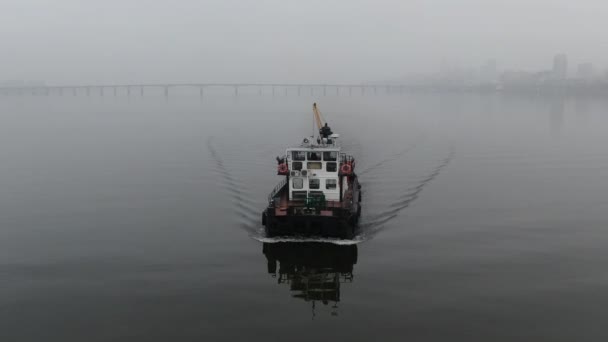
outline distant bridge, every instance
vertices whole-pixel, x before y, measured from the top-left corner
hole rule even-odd
[[[197,89],[202,99],[206,90],[212,88],[222,88],[231,90],[234,96],[239,96],[239,92],[244,89],[257,90],[259,95],[263,95],[263,90],[268,90],[274,97],[282,92],[286,95],[291,94],[299,96],[307,94],[325,96],[329,95],[346,96],[371,94],[376,95],[380,93],[389,94],[395,94],[415,90],[432,90],[432,87],[397,84],[327,84],[315,83],[303,84],[281,83],[152,83],[150,84],[110,84],[88,85],[35,85],[13,86],[0,86],[0,95],[59,95],[70,94],[74,96],[81,95],[117,96],[119,92],[128,96],[143,96],[147,90],[161,90],[165,97],[169,97],[171,89],[184,88]]]
[[[339,96],[393,94],[402,94],[406,92],[461,92],[494,93],[499,92],[523,94],[566,95],[599,95],[604,96],[608,94],[608,83],[602,83],[526,84],[504,85],[488,84],[484,85],[427,83],[408,84],[370,83],[351,84],[347,83],[304,83],[300,84],[292,83],[147,83],[125,84],[57,85],[36,85],[0,86],[0,95],[60,95],[70,94],[74,96],[81,95],[116,96],[120,95],[135,96],[142,96],[149,91],[160,92],[168,100],[171,90],[184,89],[197,90],[202,100],[206,91],[213,88],[226,89],[236,97],[244,90],[262,95],[268,95],[277,96],[282,95],[301,96],[309,94],[311,96],[326,96],[330,95]]]

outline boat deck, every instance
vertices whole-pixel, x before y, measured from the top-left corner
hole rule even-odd
[[[289,200],[287,188],[285,187],[278,193],[279,197],[279,200],[275,202],[275,216],[287,216],[287,209],[291,207],[301,207],[305,206],[305,201],[301,200]],[[324,208],[348,208],[348,201],[339,202],[341,201],[336,201],[326,200]],[[332,216],[332,210],[321,210],[321,216]],[[349,192],[347,190],[347,195]]]

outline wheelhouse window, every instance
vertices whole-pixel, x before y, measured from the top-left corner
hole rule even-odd
[[[298,171],[302,169],[302,162],[294,162],[296,161],[292,162],[292,169],[294,170],[298,170]]]
[[[327,162],[326,165],[326,171],[331,172],[336,172],[337,170],[337,163],[335,162]]]
[[[303,187],[303,179],[301,178],[293,178],[292,181],[292,187],[295,189],[302,189]]]
[[[324,198],[324,194],[323,191],[309,191],[308,195],[310,196],[308,197],[319,197]]]
[[[305,200],[307,196],[307,191],[303,190],[305,191],[292,191],[292,199],[295,200]]]
[[[336,151],[326,151],[328,152],[323,152],[323,160],[326,161],[336,161],[338,156],[338,152]]]
[[[308,160],[313,161],[321,161],[321,152],[308,152]]]
[[[295,161],[305,161],[306,159],[306,152],[304,151],[292,151],[292,159]]]
[[[326,179],[325,185],[327,190],[333,190],[337,189],[337,180],[335,179]]]
[[[318,179],[309,179],[309,188],[312,189],[320,189],[320,180]]]
[[[308,162],[307,165],[307,169],[312,170],[318,170],[322,169],[322,163],[320,162]]]

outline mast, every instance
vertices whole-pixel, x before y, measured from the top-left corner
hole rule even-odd
[[[325,121],[321,113],[318,109],[316,103],[313,103],[313,114],[318,129],[319,137],[325,139],[323,140],[331,138],[330,137],[333,133],[330,128]]]
[[[317,125],[317,128],[320,130],[323,126],[324,120],[323,122],[322,116],[320,112],[317,107],[317,103],[313,103],[313,110],[315,121]]]

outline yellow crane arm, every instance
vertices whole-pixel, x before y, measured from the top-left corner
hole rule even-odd
[[[323,127],[323,122],[321,114],[317,107],[316,103],[313,103],[313,111],[315,120],[319,130]]]

